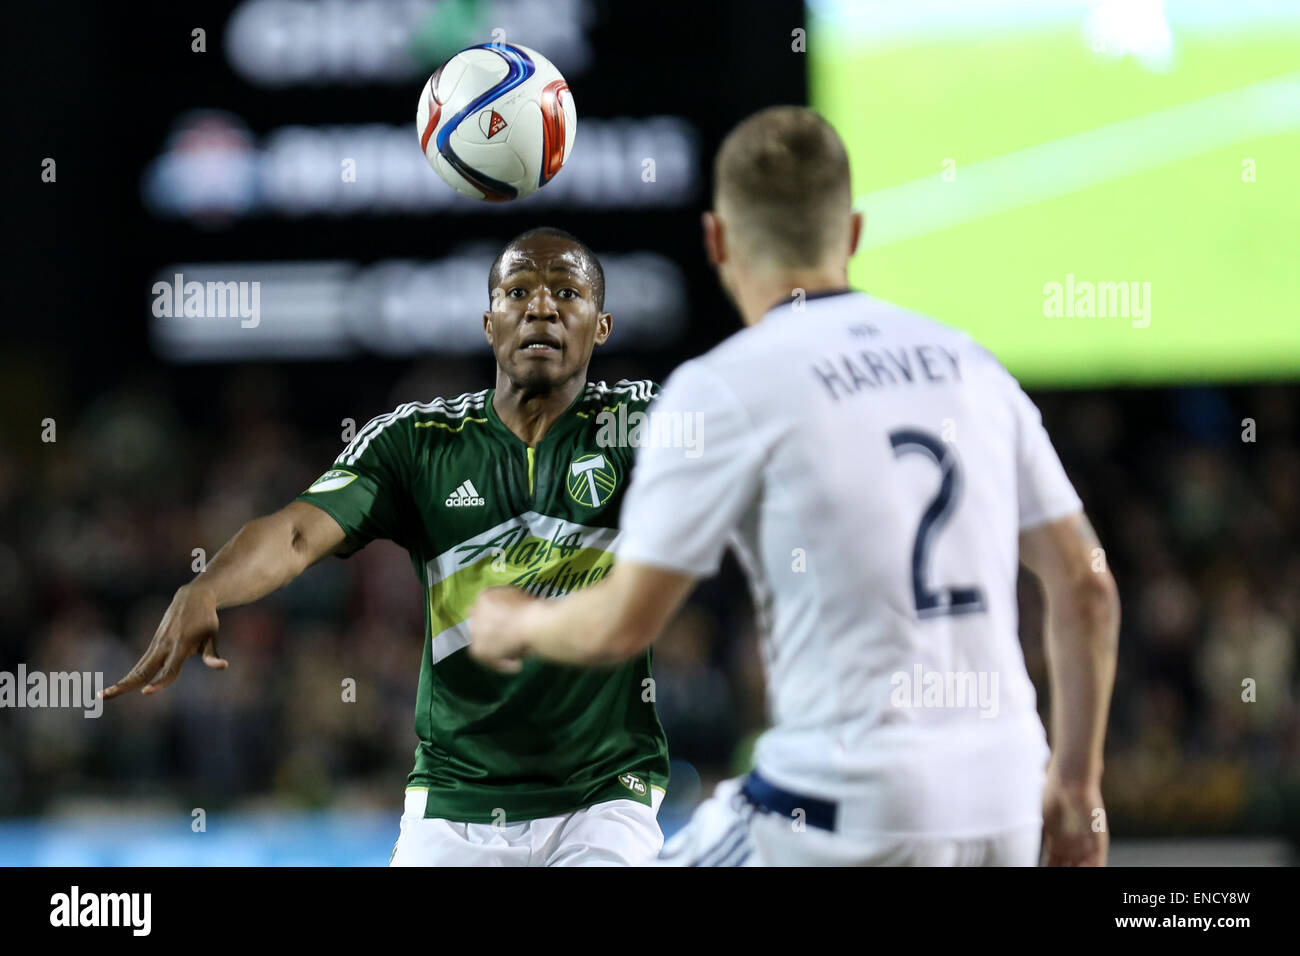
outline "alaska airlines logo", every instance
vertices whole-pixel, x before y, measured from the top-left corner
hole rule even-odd
[[[478,560],[486,554],[507,566],[522,567],[539,567],[551,561],[568,559],[583,548],[583,534],[576,529],[564,534],[565,525],[557,523],[551,538],[547,540],[530,534],[529,528],[522,524],[511,527],[486,539],[462,545],[455,549],[460,558],[459,565],[463,567]]]
[[[589,454],[575,459],[571,464],[567,480],[567,490],[572,500],[589,507],[599,507],[609,499],[617,485],[617,474],[612,463],[602,454]]]
[[[592,547],[585,545],[583,533],[577,530],[566,531],[564,523],[557,523],[549,540],[532,534],[527,526],[518,525],[479,541],[455,548],[459,566],[463,567],[489,556],[494,570],[511,572],[515,576],[507,583],[537,597],[555,597],[595,583],[612,570],[613,556],[599,545]]]

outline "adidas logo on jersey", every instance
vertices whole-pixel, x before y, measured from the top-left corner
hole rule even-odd
[[[479,495],[471,480],[467,479],[458,486],[448,497],[443,504],[448,507],[480,507],[486,504],[485,499]]]

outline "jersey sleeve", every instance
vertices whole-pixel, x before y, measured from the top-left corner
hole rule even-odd
[[[409,497],[409,469],[412,458],[407,423],[389,414],[371,420],[335,460],[334,464],[297,498],[323,510],[336,520],[352,544],[349,555],[375,539],[389,539],[404,545],[405,503]]]
[[[1005,372],[1012,394],[1012,401],[1016,417],[1016,460],[1019,527],[1022,532],[1083,510],[1082,503],[1067,475],[1043,425],[1040,411],[1011,375]]]
[[[615,387],[627,387],[626,393],[619,403],[626,406],[626,413],[630,418],[637,413],[647,414],[649,406],[660,394],[660,386],[651,380],[620,380]],[[637,449],[620,443],[610,447],[609,451],[613,452],[625,474],[634,474]],[[617,413],[617,408],[606,406],[603,410]]]
[[[706,577],[716,572],[727,544],[746,508],[751,504],[759,488],[762,453],[746,408],[720,377],[695,360],[684,364],[668,379],[657,399],[648,407],[653,428],[661,434],[691,435],[692,440],[644,444],[638,451],[631,482],[622,508],[618,557]],[[653,426],[655,416],[668,423],[681,416],[683,428]]]

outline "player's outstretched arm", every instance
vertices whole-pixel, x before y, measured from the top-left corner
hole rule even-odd
[[[688,596],[696,581],[693,575],[627,560],[618,562],[610,575],[595,585],[559,599],[540,600],[512,587],[489,588],[480,594],[470,613],[471,642],[468,651],[474,659],[503,673],[518,673],[523,658],[533,656],[571,666],[611,666],[642,653],[658,636]]]
[[[346,535],[331,515],[305,502],[294,502],[275,513],[251,520],[223,547],[198,577],[177,591],[147,651],[127,675],[102,693],[105,700],[143,686],[143,693],[150,694],[174,682],[186,658],[200,653],[207,667],[223,670],[228,664],[217,653],[218,610],[253,602],[295,579],[312,564],[338,549]]]
[[[1046,595],[1045,639],[1051,695],[1052,755],[1044,792],[1044,842],[1049,866],[1105,865],[1109,838],[1101,795],[1104,738],[1115,673],[1120,610],[1117,589],[1093,529],[1083,514],[1079,513],[1032,529],[1020,535],[1021,560],[1042,581]]]

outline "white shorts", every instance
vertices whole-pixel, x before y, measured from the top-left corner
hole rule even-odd
[[[1041,822],[995,833],[956,837],[913,834],[862,836],[833,832],[778,813],[761,811],[742,794],[743,776],[719,783],[714,795],[699,806],[685,828],[668,841],[658,861],[659,865],[680,866],[1036,866],[1040,856]]]
[[[439,818],[424,818],[428,791],[414,790],[407,792],[397,840],[390,858],[390,866],[634,866],[652,864],[663,845],[663,837],[656,816],[665,791],[651,788],[652,807],[630,800],[620,799],[604,802],[564,815],[536,819],[509,825],[457,822]]]

